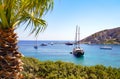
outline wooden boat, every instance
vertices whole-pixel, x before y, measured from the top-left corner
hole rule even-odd
[[[84,55],[84,53],[83,49],[80,48],[80,40],[79,42],[80,38],[80,35],[79,30],[80,32],[80,27],[76,26],[76,28],[75,41],[73,51],[73,55],[77,57],[79,57],[83,55]]]
[[[112,47],[110,46],[104,46],[100,47],[100,49],[112,50]]]

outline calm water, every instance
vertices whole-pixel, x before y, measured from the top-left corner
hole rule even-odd
[[[101,64],[105,66],[120,67],[120,45],[110,45],[108,46],[112,46],[112,50],[105,50],[99,48],[102,46],[104,45],[93,45],[81,44],[81,47],[84,49],[85,53],[83,57],[77,58],[71,54],[70,55],[71,50],[72,52],[73,46],[68,46],[62,43],[66,42],[64,41],[54,41],[51,43],[55,43],[53,44],[54,45],[48,44],[52,42],[50,41],[38,41],[38,49],[34,49],[34,45],[37,43],[34,41],[21,41],[18,43],[19,47],[19,51],[25,56],[38,58],[39,60],[44,61],[48,60],[55,61],[59,60],[67,62],[71,62],[77,64],[85,65],[89,66],[94,65]],[[40,46],[41,43],[45,43],[48,45],[46,46]]]

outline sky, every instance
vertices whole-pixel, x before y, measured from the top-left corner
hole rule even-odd
[[[75,38],[75,31],[77,24],[80,28],[80,39],[83,39],[90,35],[94,33],[102,30],[109,29],[113,28],[120,27],[120,0],[54,0],[54,7],[52,11],[47,13],[44,17],[44,18],[47,22],[48,25],[45,31],[38,34],[40,35],[37,38],[33,35],[29,35],[29,30],[24,31],[24,30],[23,26],[18,28],[16,31],[18,35],[18,40],[53,40],[74,40]]]

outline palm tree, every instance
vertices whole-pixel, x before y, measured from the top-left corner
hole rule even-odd
[[[20,26],[25,27],[26,30],[30,25],[32,29],[33,30],[29,33],[35,33],[36,36],[37,34],[45,29],[47,25],[45,20],[42,19],[43,17],[48,11],[53,9],[53,0],[0,0],[0,79],[21,79],[22,77],[21,71],[23,70],[23,64],[21,60],[22,54],[18,51],[17,42],[17,34],[13,31]],[[24,23],[26,23],[25,25],[21,25]]]

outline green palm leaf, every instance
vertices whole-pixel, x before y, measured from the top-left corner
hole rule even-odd
[[[0,21],[2,26],[0,26],[0,28],[7,28],[8,26],[8,22],[4,12],[4,8],[1,4],[0,7]]]
[[[0,28],[14,28],[18,25],[20,25],[20,24],[25,22],[26,24],[27,22],[26,26],[24,26],[26,30],[28,27],[32,27],[32,31],[29,33],[34,33],[34,31],[36,36],[37,34],[45,29],[47,25],[45,20],[42,19],[43,15],[45,15],[48,11],[53,9],[53,0],[0,0],[0,22],[2,26],[0,26]],[[32,25],[34,26],[31,26]]]

